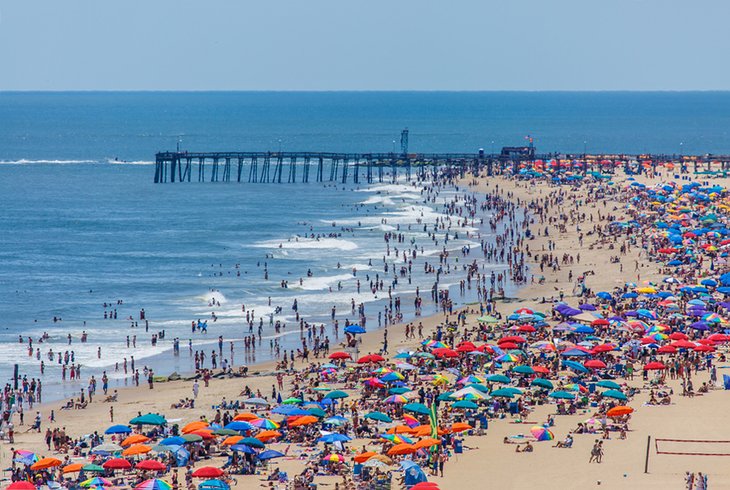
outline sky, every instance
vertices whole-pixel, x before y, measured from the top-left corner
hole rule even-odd
[[[24,0],[0,2],[0,90],[730,90],[730,66],[728,62],[730,1],[724,0],[365,0]]]

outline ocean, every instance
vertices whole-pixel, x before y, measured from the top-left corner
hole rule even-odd
[[[377,327],[383,298],[356,292],[356,281],[382,272],[385,231],[400,231],[424,248],[424,255],[415,266],[411,284],[400,284],[406,316],[410,316],[416,286],[427,295],[434,278],[423,274],[423,261],[432,261],[440,248],[430,241],[418,221],[432,222],[441,214],[440,203],[423,204],[420,190],[403,181],[393,184],[257,184],[215,183],[153,184],[155,152],[180,147],[185,150],[390,151],[399,144],[400,129],[409,127],[411,152],[498,150],[504,145],[522,145],[529,134],[540,151],[729,153],[730,93],[92,93],[85,93],[0,93],[0,288],[2,328],[0,332],[0,378],[9,381],[15,362],[30,377],[39,377],[39,362],[17,338],[49,333],[50,339],[39,346],[47,368],[43,378],[45,398],[65,397],[78,392],[90,375],[108,371],[113,386],[125,384],[124,373],[114,371],[114,362],[134,356],[138,367],[151,366],[159,375],[193,370],[186,343],[191,338],[197,349],[213,349],[219,335],[236,343],[236,364],[243,361],[242,337],[249,334],[241,313],[242,304],[264,319],[263,343],[254,361],[270,359],[269,341],[277,335],[269,325],[269,313],[289,326],[278,338],[286,350],[300,346],[292,305],[295,298],[306,320],[329,323],[330,308],[336,305],[340,322],[356,319],[350,310],[351,300],[366,302],[369,330]],[[60,381],[60,367],[46,358],[46,351],[72,351],[82,367],[82,382]],[[449,250],[479,246],[479,239],[463,236],[448,243]],[[191,321],[208,318],[208,335],[191,334]],[[139,309],[144,308],[151,328],[131,328],[130,316],[139,323]],[[166,339],[152,347],[149,335],[165,329]],[[181,338],[182,355],[170,355],[172,338]],[[137,335],[137,348],[126,348],[126,335]],[[82,331],[88,332],[89,342],[79,343]],[[116,308],[118,319],[103,319]],[[469,295],[457,299],[461,303],[476,300]],[[442,192],[442,201],[457,191]]]

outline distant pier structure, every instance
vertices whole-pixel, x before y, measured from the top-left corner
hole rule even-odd
[[[578,154],[538,154],[534,146],[503,147],[500,153],[487,154],[481,149],[474,153],[409,153],[408,148],[408,129],[401,133],[401,151],[384,153],[310,152],[247,152],[243,151],[215,152],[168,151],[156,153],[154,183],[179,182],[233,182],[266,183],[350,182],[355,183],[394,182],[400,178],[424,180],[439,173],[446,173],[464,175],[467,171],[484,172],[488,175],[507,172],[516,173],[526,166],[538,165],[547,168],[558,162],[558,167],[563,167],[567,161],[571,170],[584,173],[591,171],[610,171],[621,166],[627,169],[633,164],[641,174],[643,168],[673,162],[681,172],[692,168],[696,172],[703,170],[710,171],[713,166],[723,172],[730,170],[730,156],[627,155],[609,154],[592,155]]]

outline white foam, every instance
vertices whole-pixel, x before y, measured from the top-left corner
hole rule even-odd
[[[23,159],[17,160],[0,160],[0,164],[11,165],[41,164],[70,164],[93,163],[97,162],[93,160],[48,160],[41,159],[37,160]]]
[[[341,274],[332,276],[310,277],[303,279],[302,285],[299,285],[298,280],[289,286],[290,289],[299,289],[308,291],[327,290],[331,287],[335,288],[339,282],[344,282],[355,277],[351,274]]]
[[[257,243],[253,247],[262,248],[291,249],[333,249],[345,251],[349,251],[357,249],[358,245],[352,241],[341,239],[327,237],[318,239],[314,238],[294,237],[287,240],[270,240]]]

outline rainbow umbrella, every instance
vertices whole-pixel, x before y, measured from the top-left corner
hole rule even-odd
[[[83,487],[90,487],[111,486],[112,482],[104,478],[98,477],[94,477],[84,481],[80,485]]]
[[[475,375],[472,374],[460,379],[458,382],[460,384],[465,384],[476,383],[483,384],[485,381],[485,379]]]
[[[391,395],[383,400],[384,403],[407,403],[408,399],[402,395]]]
[[[379,438],[387,440],[396,444],[405,443],[409,444],[413,444],[414,440],[403,434],[382,434]]]
[[[384,375],[393,372],[393,370],[386,367],[381,367],[370,372],[373,374],[382,375]]]
[[[585,393],[589,390],[584,386],[580,384],[576,383],[571,383],[573,384],[568,384],[564,386],[564,389],[571,391],[576,391]]]
[[[554,439],[554,435],[551,431],[544,427],[540,426],[535,426],[530,429],[533,436],[539,441],[548,441]]]
[[[143,482],[136,486],[133,490],[171,490],[173,486],[163,480],[157,479],[151,479]]]
[[[24,464],[31,465],[39,460],[38,456],[34,453],[30,451],[26,450],[16,450],[15,454],[16,456],[14,461]]]
[[[269,430],[273,430],[278,429],[280,425],[272,420],[264,418],[256,419],[250,421],[249,423],[254,426],[261,429]]]
[[[715,313],[710,313],[702,316],[702,320],[709,323],[721,323],[723,320],[720,316]]]
[[[330,463],[335,463],[344,462],[346,458],[342,455],[332,453],[334,454],[330,454],[322,459],[323,462]]]
[[[509,353],[500,356],[496,358],[497,361],[502,362],[516,362],[519,360],[518,357],[513,354]]]
[[[420,423],[417,418],[407,414],[404,414],[402,418],[403,418],[404,422],[408,427],[412,428],[417,426],[421,424]]]
[[[445,376],[441,374],[438,374],[433,377],[432,382],[432,383],[436,385],[443,384],[448,384],[449,380]]]

